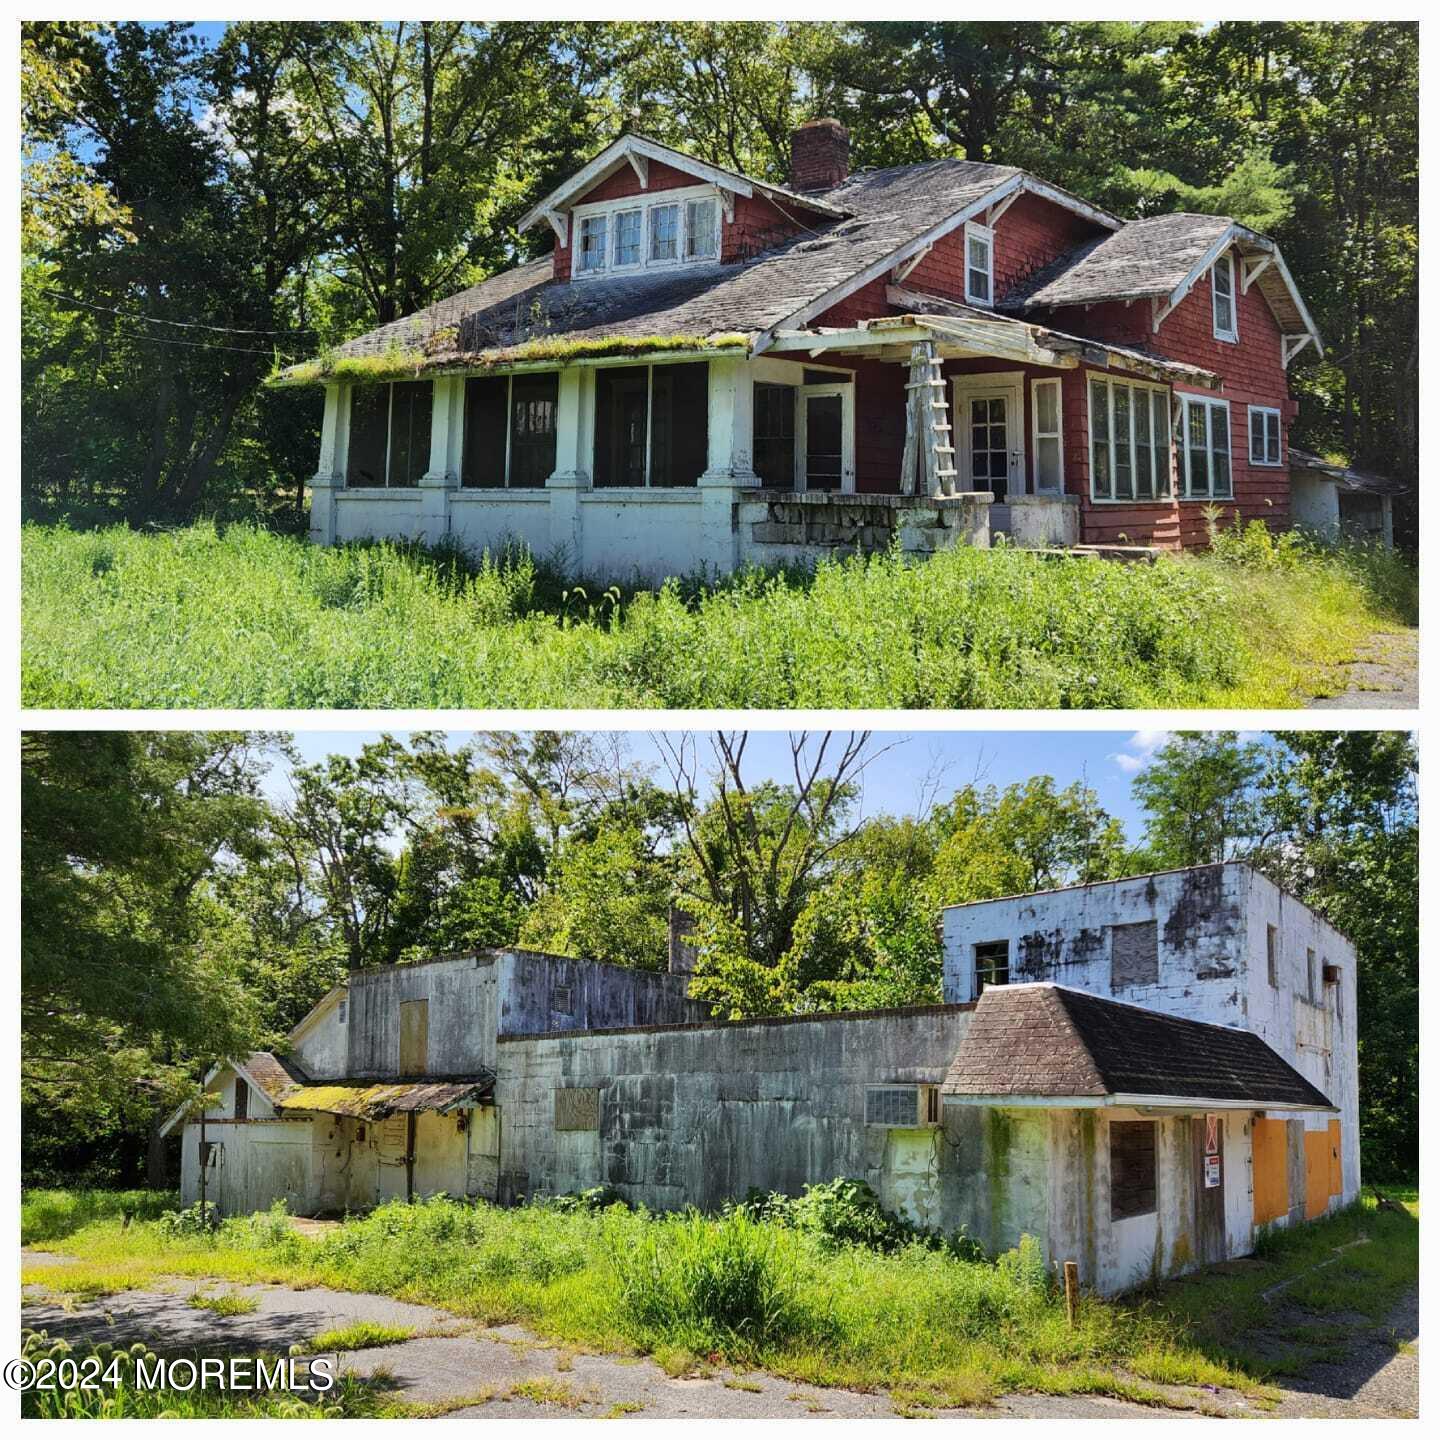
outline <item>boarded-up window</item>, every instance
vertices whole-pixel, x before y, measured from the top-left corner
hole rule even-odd
[[[1158,984],[1158,950],[1156,921],[1150,920],[1136,923],[1112,926],[1112,990],[1117,991],[1130,987]]]
[[[428,1000],[420,1000],[401,1002],[400,1009],[399,1070],[402,1075],[409,1076],[425,1075],[428,1067]]]
[[[555,1129],[566,1131],[593,1131],[599,1129],[599,1088],[557,1088],[555,1092]]]
[[[1277,927],[1273,925],[1267,925],[1267,971],[1268,983],[1273,987],[1278,987],[1277,958],[1277,952],[1278,940]]]
[[[1154,1121],[1117,1121],[1110,1124],[1111,1201],[1111,1219],[1115,1220],[1153,1213],[1156,1207],[1156,1126]]]
[[[243,1079],[237,1078],[235,1082],[233,1113],[235,1119],[239,1120],[248,1119],[249,1087]]]
[[[975,945],[975,995],[981,994],[987,986],[1004,985],[1009,984],[1009,941],[982,942]]]
[[[1252,1123],[1252,1160],[1253,1216],[1256,1225],[1265,1225],[1286,1216],[1289,1209],[1286,1124],[1284,1120],[1257,1118]]]

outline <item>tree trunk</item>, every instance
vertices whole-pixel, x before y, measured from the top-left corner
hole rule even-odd
[[[157,1108],[151,1119],[147,1140],[146,1169],[146,1187],[153,1190],[165,1190],[170,1188],[165,1143],[160,1131],[167,1116],[162,1108]]]

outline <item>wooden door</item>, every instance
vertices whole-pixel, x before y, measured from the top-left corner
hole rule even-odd
[[[1010,496],[1026,494],[1022,385],[1009,377],[978,377],[957,379],[954,410],[959,444],[959,489],[993,492],[996,503],[1004,503]]]
[[[1201,1263],[1214,1263],[1226,1259],[1224,1145],[1224,1117],[1220,1115],[1199,1115],[1191,1118],[1195,1208],[1195,1256]]]

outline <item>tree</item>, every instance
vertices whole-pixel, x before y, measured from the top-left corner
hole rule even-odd
[[[1263,841],[1263,816],[1258,786],[1264,770],[1265,747],[1258,742],[1241,742],[1234,731],[1178,733],[1156,751],[1149,765],[1135,777],[1133,791],[1147,813],[1145,838],[1154,868],[1165,869],[1218,863],[1246,856]]]
[[[21,995],[23,1104],[44,1111],[49,1127],[83,1138],[117,1125],[133,1127],[162,1114],[195,1061],[246,1048],[256,1031],[251,1001],[203,926],[200,899],[212,876],[250,856],[264,808],[257,792],[264,738],[236,732],[26,732],[21,750]]]

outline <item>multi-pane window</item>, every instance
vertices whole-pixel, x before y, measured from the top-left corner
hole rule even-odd
[[[580,221],[579,238],[578,270],[583,273],[599,271],[605,268],[608,230],[608,216],[604,214],[584,216]]]
[[[642,218],[643,212],[639,209],[618,212],[614,217],[614,265],[618,268],[637,266],[641,263]]]
[[[407,487],[416,485],[429,465],[433,381],[415,381],[355,387],[351,393],[346,475],[348,487]]]
[[[477,377],[466,380],[464,448],[460,483],[467,488],[533,488],[543,486],[555,469],[558,402],[558,372],[497,377]]]
[[[993,230],[986,226],[971,223],[964,226],[966,265],[966,300],[972,303],[987,306],[993,303]]]
[[[981,994],[987,986],[998,986],[1009,984],[1009,940],[998,941],[977,943],[974,948],[975,970],[975,995]]]
[[[1158,387],[1092,378],[1089,389],[1090,411],[1091,485],[1093,499],[1126,501],[1167,497],[1171,489],[1169,393]]]
[[[716,202],[712,199],[687,201],[685,209],[685,255],[687,260],[714,259],[719,255],[719,240]]]
[[[1063,489],[1063,459],[1061,425],[1061,381],[1053,379],[1033,381],[1032,388],[1033,441],[1035,474],[1034,488],[1037,494],[1060,494]]]
[[[689,187],[652,196],[634,196],[577,207],[574,216],[574,254],[572,272],[577,279],[718,260],[722,249],[720,198],[708,187]]]
[[[597,371],[594,483],[597,487],[666,487],[695,485],[708,461],[708,365],[683,363],[670,365],[603,367]]]
[[[1154,1213],[1156,1206],[1156,1126],[1154,1121],[1112,1121],[1109,1125],[1111,1185],[1111,1219],[1116,1220]]]
[[[1277,408],[1250,406],[1249,411],[1249,458],[1252,465],[1280,466],[1281,462],[1281,413]]]
[[[933,1124],[939,1122],[939,1092],[935,1087],[925,1086],[874,1085],[867,1087],[865,1094],[865,1119],[867,1125],[895,1128],[913,1128],[920,1124]]]
[[[676,204],[663,204],[653,207],[649,212],[649,259],[652,263],[678,260],[679,250],[680,207]]]
[[[1189,498],[1230,498],[1232,493],[1229,405],[1227,401],[1186,395],[1183,399],[1183,464],[1185,495]]]
[[[1238,338],[1235,305],[1233,257],[1228,253],[1217,259],[1211,271],[1213,331],[1215,338],[1234,341]]]
[[[794,386],[758,381],[754,387],[753,430],[753,465],[766,487],[792,489],[795,483],[796,431],[796,390]]]

